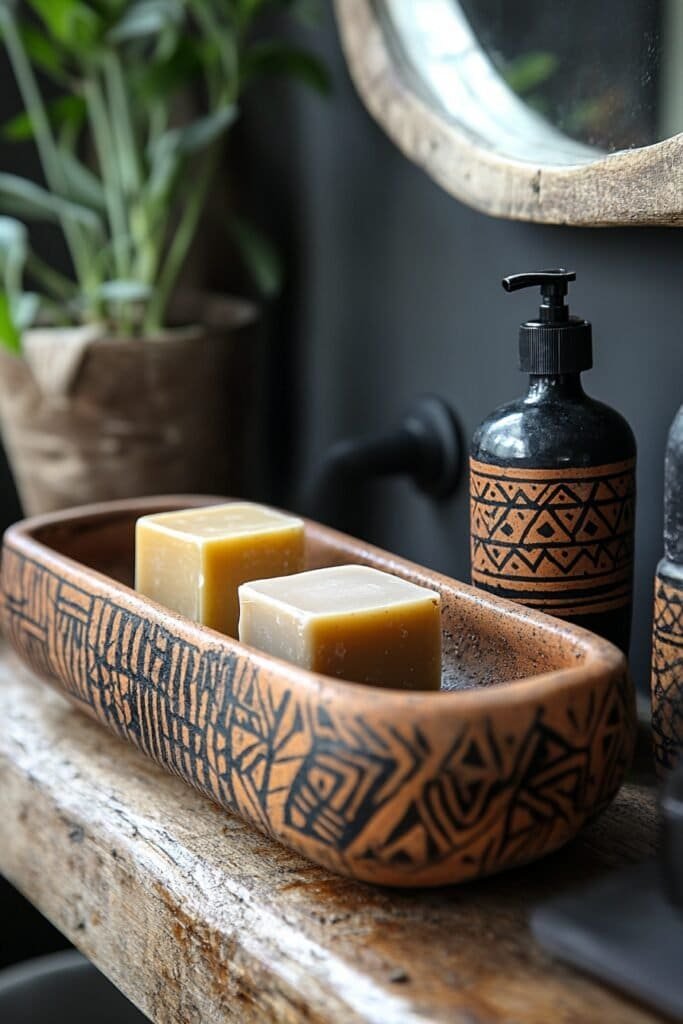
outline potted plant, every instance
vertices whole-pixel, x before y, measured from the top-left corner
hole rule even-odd
[[[253,352],[245,333],[257,316],[251,303],[197,296],[177,302],[177,284],[216,177],[225,135],[236,119],[240,97],[256,78],[272,72],[291,73],[322,89],[326,73],[314,57],[276,39],[254,38],[262,15],[273,8],[294,16],[297,4],[289,0],[30,0],[23,3],[0,0],[0,31],[24,107],[5,128],[5,137],[35,141],[45,184],[0,172],[0,414],[3,437],[25,511],[32,513],[87,501],[148,493],[240,487],[240,465],[247,459],[255,409]],[[65,273],[34,253],[24,221],[49,220],[61,228],[71,269]],[[236,220],[233,234],[257,270],[266,249],[243,223]]]

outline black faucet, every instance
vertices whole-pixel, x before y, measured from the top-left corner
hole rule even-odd
[[[349,505],[358,500],[358,488],[366,482],[379,478],[401,476],[411,479],[420,491],[436,499],[445,499],[455,492],[462,470],[462,448],[460,428],[454,413],[446,402],[435,396],[427,395],[418,399],[393,429],[375,434],[340,440],[330,447],[315,475],[306,500],[307,510],[314,517],[336,526],[344,526]]]

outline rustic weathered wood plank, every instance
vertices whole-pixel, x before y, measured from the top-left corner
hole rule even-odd
[[[156,1022],[339,1022],[492,1024],[499,1021],[646,1024],[657,1017],[550,960],[532,941],[527,924],[527,910],[536,901],[614,865],[636,861],[652,852],[656,836],[653,794],[646,787],[627,786],[610,810],[568,847],[539,864],[467,886],[421,892],[375,889],[335,876],[288,851],[221,810],[109,735],[34,677],[13,655],[0,647],[0,870],[131,998]]]

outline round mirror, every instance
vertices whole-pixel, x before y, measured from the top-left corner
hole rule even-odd
[[[680,224],[683,219],[683,173],[681,166],[683,119],[683,0],[608,0],[600,4],[586,0],[550,4],[543,0],[514,4],[501,0],[337,0],[337,15],[350,69],[365,103],[402,149],[456,196],[489,213],[525,219],[578,224],[650,223]]]
[[[512,4],[499,0],[464,0],[460,6],[451,0],[443,0],[443,16],[450,19],[452,33],[471,31],[474,45],[479,45],[482,59],[489,62],[503,83],[531,110],[567,138],[605,152],[650,145],[683,131],[683,4],[678,0],[609,0],[598,5],[591,0],[549,4],[546,0],[528,0],[523,4]],[[417,12],[419,4],[404,6]]]

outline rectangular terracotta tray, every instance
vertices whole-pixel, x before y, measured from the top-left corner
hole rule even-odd
[[[134,525],[138,515],[219,501],[194,495],[114,502],[31,519],[10,528],[4,538],[1,582],[3,626],[15,650],[35,671],[58,685],[88,714],[218,803],[318,863],[360,880],[399,886],[429,886],[466,880],[530,861],[560,846],[615,796],[631,758],[635,736],[634,696],[623,655],[612,645],[583,630],[487,594],[314,523],[306,522],[307,568],[354,562],[375,566],[441,592],[444,664],[442,692],[409,692],[380,689],[319,676],[266,655],[159,606],[133,591]]]

